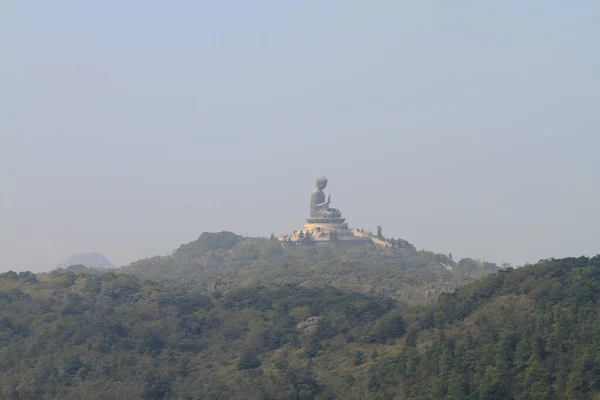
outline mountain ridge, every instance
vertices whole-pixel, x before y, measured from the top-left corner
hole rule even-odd
[[[116,268],[102,253],[98,252],[90,252],[86,253],[80,253],[74,254],[69,257],[55,267],[64,269],[76,265],[82,265],[88,268],[103,269],[112,269]]]

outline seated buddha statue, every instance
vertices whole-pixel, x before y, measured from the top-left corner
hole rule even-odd
[[[330,201],[330,197],[329,195],[325,201],[325,195],[323,191],[327,185],[327,180],[325,177],[321,177],[316,180],[316,185],[315,189],[311,192],[310,215],[312,219],[333,218],[341,218],[341,214],[340,210],[333,208],[329,208]]]

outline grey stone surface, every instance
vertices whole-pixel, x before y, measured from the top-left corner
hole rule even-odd
[[[330,196],[328,196],[326,201],[324,190],[327,185],[327,180],[324,176],[317,178],[315,189],[311,192],[310,211],[310,215],[311,219],[332,219],[341,218],[341,212],[337,209],[329,207],[330,203]]]
[[[314,316],[309,318],[304,322],[297,324],[296,328],[298,332],[303,332],[312,333],[318,328],[318,324],[320,319],[320,317]]]

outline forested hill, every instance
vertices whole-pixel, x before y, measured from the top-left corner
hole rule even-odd
[[[212,233],[204,232],[197,240],[181,246],[170,255],[153,257],[135,262],[119,271],[145,279],[177,281],[188,288],[205,292],[225,292],[240,287],[254,287],[261,284],[301,284],[305,286],[331,285],[346,291],[354,291],[368,294],[389,296],[406,304],[423,304],[435,301],[440,293],[450,291],[498,269],[495,264],[486,263],[482,265],[468,258],[456,263],[449,255],[439,254],[428,251],[417,251],[413,245],[402,239],[384,239],[392,246],[382,247],[371,243],[354,247],[333,243],[317,244],[305,243],[301,245],[264,238],[247,238],[228,232]]]
[[[437,302],[423,312],[405,313],[405,318],[411,326],[405,340],[405,345],[399,354],[379,360],[370,366],[366,385],[369,392],[377,394],[376,398],[403,398],[436,399],[557,399],[579,400],[600,398],[600,255],[590,259],[586,257],[542,261],[536,265],[513,270],[503,271],[465,287],[452,294],[442,294]]]
[[[6,273],[0,275],[0,398],[13,399],[363,399],[595,399],[600,395],[600,328],[598,304],[600,297],[600,256],[545,261],[515,270],[504,270],[445,295],[429,307],[403,308],[388,298],[345,292],[326,285],[320,288],[270,284],[207,294],[115,273],[98,275],[60,271],[45,275]]]

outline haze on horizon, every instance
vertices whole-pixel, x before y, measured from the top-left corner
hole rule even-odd
[[[301,227],[308,213],[308,198],[316,177],[327,175],[333,207],[340,208],[352,227],[372,229],[382,224],[385,236],[406,239],[418,247],[459,257],[484,257],[492,262],[522,264],[543,258],[600,254],[600,198],[598,149],[600,145],[600,52],[600,3],[585,0],[576,2],[542,1],[477,2],[317,1],[289,2],[82,2],[70,1],[4,2],[0,16],[0,184],[0,270],[48,270],[72,254],[99,250],[116,265],[167,253],[205,231],[227,231],[260,236],[289,233]]]

